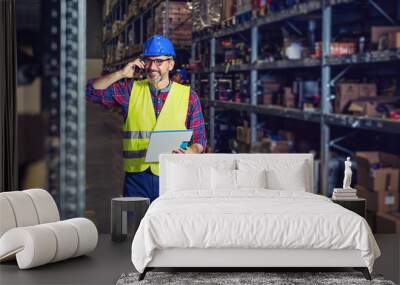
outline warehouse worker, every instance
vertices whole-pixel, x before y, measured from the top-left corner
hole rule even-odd
[[[86,96],[89,101],[100,103],[108,107],[120,107],[125,119],[123,130],[123,154],[125,175],[124,184],[124,196],[134,196],[147,197],[152,201],[159,196],[159,163],[144,163],[146,150],[148,146],[150,133],[154,130],[164,130],[193,129],[193,135],[189,146],[185,149],[177,148],[173,152],[178,154],[201,153],[205,150],[206,144],[204,121],[200,102],[196,93],[188,87],[170,80],[169,73],[173,70],[175,53],[172,42],[164,36],[156,35],[145,41],[143,57],[133,60],[120,70],[93,80],[89,80],[86,89]],[[147,79],[133,81],[135,70],[144,69]]]

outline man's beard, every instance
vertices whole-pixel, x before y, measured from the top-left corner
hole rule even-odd
[[[151,70],[147,71],[147,78],[149,82],[155,84],[159,83],[163,79],[161,73],[158,71],[154,70]],[[153,73],[151,72],[158,73],[159,76],[157,76],[153,79],[150,75],[150,73]]]

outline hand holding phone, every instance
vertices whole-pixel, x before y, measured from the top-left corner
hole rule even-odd
[[[143,70],[145,66],[144,65],[143,60],[142,62],[141,58],[138,58],[130,62],[122,69],[120,71],[123,78],[133,78],[134,74],[136,73],[136,69],[141,70]]]

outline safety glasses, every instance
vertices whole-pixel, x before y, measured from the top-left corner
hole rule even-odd
[[[154,59],[154,60],[147,58],[143,58],[142,60],[145,66],[152,66],[150,65],[154,62],[157,67],[161,66],[163,62],[170,60],[172,58],[160,59]]]

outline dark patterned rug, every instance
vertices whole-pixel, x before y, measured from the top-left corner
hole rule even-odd
[[[145,280],[138,281],[139,273],[132,273],[122,274],[115,285],[158,284],[156,285],[170,284],[174,285],[199,284],[227,285],[264,284],[295,285],[299,284],[350,285],[357,284],[396,285],[392,281],[384,280],[381,275],[372,275],[373,281],[366,280],[361,272],[157,272],[151,271],[146,274]]]

